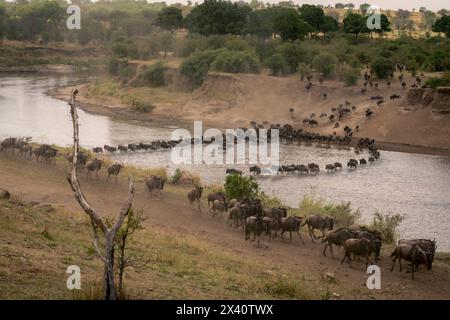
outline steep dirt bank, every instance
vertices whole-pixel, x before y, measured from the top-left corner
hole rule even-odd
[[[216,220],[204,209],[203,213],[190,209],[186,196],[189,187],[168,185],[161,200],[150,200],[142,183],[137,183],[135,207],[144,209],[145,228],[157,233],[161,232],[172,238],[191,237],[214,251],[239,259],[243,259],[266,269],[270,276],[275,272],[299,275],[314,292],[313,297],[335,292],[345,299],[448,299],[450,295],[450,267],[444,257],[435,260],[432,271],[426,272],[422,269],[416,276],[416,280],[412,281],[409,274],[397,270],[390,272],[391,261],[388,256],[392,248],[385,248],[380,265],[382,272],[382,290],[368,290],[364,284],[367,276],[362,262],[355,262],[351,270],[347,264],[340,265],[341,250],[335,250],[336,258],[322,256],[322,244],[312,243],[304,232],[305,246],[295,237],[292,243],[278,240],[268,243],[268,248],[257,248],[251,243],[244,241],[242,231],[228,226],[224,220]],[[65,217],[65,229],[74,224],[85,234],[89,234],[89,223],[81,225],[75,223],[80,219],[79,208],[65,179],[65,164],[60,163],[56,166],[38,165],[34,162],[7,157],[0,155],[0,187],[8,190],[25,201],[35,201],[64,208],[66,212],[74,212],[72,217]],[[192,270],[202,265],[191,266],[189,261],[181,261],[177,273],[173,275],[169,264],[162,270],[161,256],[155,253],[147,267],[138,273],[139,267],[131,271],[133,283],[143,290],[142,297],[158,296],[164,298],[163,294],[174,296],[168,289],[159,288],[160,280],[151,280],[160,277],[173,280],[172,286],[181,290],[185,285],[194,286],[198,277]],[[120,178],[118,184],[105,182],[105,177],[102,173],[101,180],[80,178],[88,200],[102,213],[114,214],[120,208],[127,189],[125,177]],[[72,263],[63,247],[55,251],[33,241],[25,235],[28,254],[32,248],[37,261],[24,268],[19,267],[24,263],[13,264],[22,272],[23,277],[39,275],[40,270],[51,273],[53,279],[58,277],[55,270],[47,270],[42,265],[49,255],[59,257],[58,268],[64,271],[63,266]],[[177,255],[177,250],[191,250],[180,243],[160,250],[164,256]],[[223,295],[246,298],[245,290],[238,293],[231,287],[229,281],[223,285]],[[0,244],[10,251],[14,240],[7,237],[12,233],[1,231],[0,236]],[[205,297],[202,289],[190,289],[189,298]],[[206,252],[202,250],[196,250],[194,260],[203,262]],[[153,252],[155,244],[143,239],[139,241],[147,246],[145,250]],[[51,235],[55,227],[46,219],[41,225],[40,233],[46,224]],[[22,289],[32,285],[35,291],[40,284],[35,281],[31,283],[21,281]],[[325,273],[332,273],[335,280],[331,281],[324,280]],[[74,257],[83,256],[83,246],[81,246]],[[149,292],[148,287],[157,287],[158,294]],[[190,275],[180,278],[178,274],[184,270]],[[218,298],[222,294],[215,289],[213,297]],[[177,296],[187,297],[184,288]],[[230,281],[236,281],[234,276],[229,276]],[[0,271],[6,267],[0,265]],[[203,202],[203,208],[208,206]]]
[[[343,135],[345,125],[354,128],[359,125],[359,131],[354,133],[354,137],[372,137],[391,150],[436,154],[450,155],[450,115],[434,112],[436,105],[446,104],[438,94],[432,103],[419,108],[411,105],[406,100],[408,89],[402,89],[399,81],[393,81],[389,89],[385,81],[379,81],[379,89],[369,87],[365,95],[361,94],[361,84],[353,87],[344,87],[342,83],[337,81],[326,81],[321,85],[315,81],[311,90],[307,91],[305,87],[306,83],[301,81],[296,77],[275,77],[263,75],[226,74],[212,73],[202,86],[190,95],[184,94],[173,103],[161,101],[155,104],[155,109],[149,114],[134,114],[129,111],[130,106],[124,105],[117,97],[109,95],[96,95],[91,93],[86,86],[81,87],[80,100],[89,111],[104,114],[115,114],[125,118],[148,120],[165,119],[191,125],[193,120],[201,120],[208,126],[223,128],[250,126],[250,121],[261,123],[289,123],[306,131]],[[339,122],[339,128],[334,128],[335,123],[328,120],[332,108],[338,108],[340,104],[349,108],[354,106],[355,110]],[[305,118],[310,118],[313,113],[320,124],[314,128],[302,123]],[[62,88],[52,93],[55,97],[66,98],[72,88]],[[384,98],[384,104],[379,106],[369,98],[380,95]],[[146,88],[123,88],[124,92],[145,92]],[[401,96],[400,100],[392,101],[388,98],[395,93]],[[364,112],[369,109],[375,112],[368,120]],[[413,83],[412,78],[407,78],[407,84]],[[170,90],[164,93],[170,98]],[[323,114],[328,116],[319,118]],[[325,100],[323,94],[327,95]]]

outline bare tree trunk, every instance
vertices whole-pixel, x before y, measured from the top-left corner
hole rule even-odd
[[[85,198],[78,180],[77,165],[77,161],[79,146],[79,131],[78,118],[75,99],[79,90],[76,89],[72,91],[70,104],[74,135],[73,138],[73,157],[71,173],[67,178],[77,200],[81,207],[90,218],[94,232],[94,239],[93,244],[97,254],[102,260],[104,264],[104,296],[106,300],[115,300],[117,297],[114,281],[114,248],[116,235],[130,211],[133,202],[135,189],[130,175],[129,178],[129,187],[128,196],[118,216],[114,225],[109,229],[100,216]],[[98,239],[97,228],[101,230],[105,238],[105,247],[103,255],[98,246]]]

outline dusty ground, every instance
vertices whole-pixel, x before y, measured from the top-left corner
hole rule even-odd
[[[306,83],[299,80],[298,76],[286,77],[275,77],[264,75],[236,74],[224,74],[212,73],[202,87],[190,94],[170,88],[157,89],[143,88],[121,88],[110,94],[95,95],[85,86],[81,86],[79,98],[83,108],[91,112],[129,119],[138,119],[146,121],[157,121],[174,124],[184,124],[192,127],[193,120],[202,120],[206,126],[212,126],[223,128],[249,126],[250,121],[273,123],[289,123],[308,131],[313,131],[331,135],[334,131],[343,136],[343,128],[347,125],[354,128],[358,125],[360,129],[354,137],[370,137],[379,141],[383,149],[422,153],[450,155],[450,115],[436,114],[431,111],[431,107],[421,108],[411,108],[406,102],[407,90],[402,90],[399,80],[392,80],[391,88],[387,88],[386,81],[379,81],[379,89],[368,89],[366,96],[361,94],[361,83],[353,87],[344,87],[342,83],[337,81],[325,81],[322,86],[316,81],[309,93],[305,87]],[[343,119],[337,129],[326,118],[318,119],[322,113],[331,114],[331,109],[345,103],[347,101],[358,108],[350,116]],[[122,102],[129,94],[153,102],[156,107],[151,113],[146,115],[131,113],[129,105]],[[303,119],[310,117],[314,112],[320,124],[314,128],[302,124]],[[66,100],[72,88],[63,88],[50,93],[56,97]],[[380,108],[369,99],[377,94],[385,97],[385,102]],[[392,103],[388,97],[393,94],[401,94],[401,100]],[[368,108],[376,112],[370,119],[366,119],[364,111]],[[406,81],[409,87],[414,81],[410,76]],[[323,100],[322,93],[327,93],[327,99]],[[289,112],[289,108],[294,108],[294,113]]]
[[[208,248],[197,253],[195,261],[207,258],[211,260],[206,252],[216,252],[233,258],[253,263],[252,269],[263,268],[299,277],[310,293],[302,297],[319,298],[326,296],[326,292],[335,292],[345,299],[450,299],[450,269],[448,258],[436,259],[431,272],[420,271],[416,276],[416,280],[412,281],[409,274],[389,271],[391,266],[388,248],[383,254],[380,266],[382,270],[382,290],[368,290],[365,285],[366,277],[363,262],[355,262],[352,270],[347,264],[341,265],[339,259],[342,255],[341,251],[335,250],[336,258],[324,257],[321,252],[322,245],[312,243],[309,239],[304,246],[295,237],[293,243],[277,241],[268,244],[268,248],[256,248],[253,244],[244,241],[242,231],[230,227],[222,220],[215,220],[207,213],[189,209],[186,197],[188,187],[169,185],[161,200],[150,200],[142,183],[137,183],[135,208],[142,208],[146,219],[144,223],[146,229],[173,238],[188,237]],[[62,207],[74,219],[80,219],[82,215],[65,179],[65,164],[59,164],[55,167],[37,164],[26,160],[17,160],[0,155],[0,187],[27,201],[52,204],[57,207]],[[228,286],[219,282],[214,285],[214,294],[192,288],[202,283],[194,277],[178,277],[166,270],[147,267],[136,276],[133,271],[130,284],[140,289],[137,298],[165,297],[212,298],[229,297],[248,298],[275,297],[277,296],[240,292],[230,295]],[[117,183],[106,183],[103,175],[101,180],[81,180],[85,193],[92,204],[104,213],[115,214],[119,209],[126,193],[127,183],[124,178]],[[14,288],[18,292],[15,296],[21,296],[20,290],[38,290],[29,286],[36,285],[19,280],[45,271],[49,273],[48,278],[63,276],[61,271],[45,269],[30,262],[27,268],[20,269],[22,273],[8,276],[17,266],[11,258],[3,257],[0,261],[0,275],[3,291],[8,289],[8,281],[14,281]],[[44,247],[34,252],[42,255],[42,259],[54,259],[61,265],[68,259],[66,251],[61,250],[51,258],[47,258],[48,248]],[[0,234],[0,243],[5,253],[15,245],[9,237],[13,237],[14,233],[3,230]],[[158,285],[179,287],[189,286],[190,290],[178,291],[156,290],[158,294],[147,291],[146,286],[158,287]],[[164,254],[181,255],[191,249],[178,245],[163,250]],[[179,268],[194,269],[193,261],[181,260]],[[141,239],[145,246],[145,251],[152,251],[155,245],[147,239]],[[327,271],[333,273],[336,280],[328,283],[322,278]],[[219,263],[211,273],[226,273],[220,268],[228,268]],[[91,262],[90,270],[98,272],[101,268],[98,263]],[[78,232],[89,234],[89,225],[85,223]],[[161,277],[175,279],[161,285]],[[51,234],[52,227],[51,219],[47,224]],[[37,295],[45,295],[45,290],[41,289]],[[234,283],[235,279],[231,277],[226,282]],[[28,230],[25,221],[22,230]],[[22,252],[20,248],[15,247],[16,252]],[[267,275],[257,279],[264,279],[270,277]],[[3,216],[8,211],[2,211]],[[44,285],[51,286],[51,282]]]

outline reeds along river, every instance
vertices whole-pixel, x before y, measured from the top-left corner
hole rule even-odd
[[[321,166],[321,173],[315,176],[301,176],[297,175],[258,178],[263,190],[282,199],[287,205],[297,206],[303,195],[314,192],[315,196],[334,203],[351,201],[354,209],[360,208],[364,222],[370,222],[374,212],[405,214],[406,218],[401,225],[401,236],[409,237],[437,238],[439,251],[450,251],[450,159],[445,157],[401,153],[384,151],[378,161],[355,170],[349,170],[344,166],[349,158],[368,158],[367,154],[355,155],[352,149],[321,148],[316,145],[282,145],[280,149],[280,161],[284,164],[306,164],[313,161]],[[44,93],[53,87],[73,83],[73,77],[46,77],[21,75],[15,76],[0,77],[0,139],[11,136],[31,136],[38,143],[52,143],[63,146],[71,144],[72,130],[68,106],[65,102],[51,98]],[[169,139],[173,128],[153,128],[130,122],[119,122],[106,117],[86,113],[80,110],[81,145],[90,148],[97,146],[147,142],[159,139]],[[112,157],[118,161],[146,167],[167,167],[170,174],[178,167],[172,163],[170,150],[117,154]],[[198,173],[206,184],[222,182],[225,175],[225,165],[185,165],[181,167]],[[343,170],[335,173],[326,173],[323,169],[325,164],[339,162],[344,164]],[[248,166],[231,166],[247,172]]]

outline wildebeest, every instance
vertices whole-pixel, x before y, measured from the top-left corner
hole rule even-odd
[[[128,147],[124,145],[120,145],[117,147],[120,152],[124,152],[128,151]]]
[[[115,182],[117,182],[117,177],[121,170],[121,169],[125,167],[123,165],[119,163],[116,163],[107,168],[108,177],[107,175],[107,181],[109,181],[111,175],[115,176]]]
[[[214,200],[212,206],[211,210],[214,217],[219,213],[221,213],[227,211],[227,205],[225,201],[220,200],[216,199],[218,200]]]
[[[394,94],[390,96],[390,100],[400,99],[400,95]]]
[[[80,168],[85,167],[88,159],[88,154],[87,154],[84,152],[80,151],[77,155],[77,167]],[[73,161],[73,153],[72,153],[67,156],[67,161],[70,163],[74,162]]]
[[[252,174],[257,175],[261,174],[261,168],[259,166],[255,165],[253,167],[252,165],[249,169],[250,173],[254,173]]]
[[[212,192],[207,195],[208,205],[209,210],[211,210],[211,204],[214,203],[215,200],[219,200],[225,203],[226,201],[226,197],[224,193],[222,192]]]
[[[326,170],[332,172],[336,171],[336,168],[334,164],[327,164],[325,167]]]
[[[326,243],[323,250],[323,255],[326,256],[326,250],[329,246],[332,257],[334,257],[332,247],[333,244],[337,246],[342,247],[347,239],[354,238],[355,236],[354,232],[353,231],[345,227],[343,227],[336,230],[331,230],[326,233],[326,237],[322,240]]]
[[[431,270],[432,262],[431,253],[424,251],[419,245],[415,244],[411,245],[407,244],[399,244],[391,255],[393,259],[393,263],[391,269],[393,271],[395,264],[396,260],[399,259],[399,270],[402,271],[401,260],[403,259],[411,263],[412,273],[412,278],[414,281],[414,273],[419,265],[424,264],[427,266],[427,270]]]
[[[319,215],[315,214],[317,215],[311,215],[306,218],[305,221],[302,226],[306,224],[308,227],[309,234],[311,238],[311,239],[314,243],[314,239],[317,239],[316,235],[314,234],[314,230],[317,229],[321,231],[322,233],[322,238],[326,237],[325,236],[325,229],[332,230],[334,226],[334,221],[332,218]]]
[[[190,208],[192,208],[192,204],[195,202],[197,202],[199,212],[200,210],[201,212],[201,198],[203,190],[203,187],[201,186],[196,185],[187,195],[188,198],[190,203]]]
[[[163,177],[153,175],[145,179],[146,188],[150,193],[152,199],[154,195],[161,196],[165,183],[165,178]]]
[[[303,244],[305,244],[303,239],[300,233],[300,228],[302,220],[302,218],[297,216],[291,216],[287,217],[283,217],[281,220],[280,228],[281,232],[281,237],[283,240],[283,236],[284,232],[289,232],[290,238],[291,242],[292,240],[292,232],[293,232],[297,233]]]
[[[342,164],[338,162],[335,162],[334,164],[336,170],[337,168],[342,169]]]
[[[263,233],[265,228],[264,226],[263,217],[260,215],[256,216],[251,216],[247,218],[246,217],[244,231],[245,229],[245,240],[247,240],[250,238],[250,234],[253,233],[253,240],[251,241],[257,241],[257,246],[258,248],[260,244],[260,240],[262,233]]]
[[[364,238],[358,239],[350,238],[345,241],[343,245],[345,252],[343,259],[341,260],[341,264],[347,259],[349,263],[351,269],[351,256],[352,254],[356,256],[366,258],[366,270],[369,263],[373,264],[372,263],[369,256],[371,251],[371,247],[370,240]]]
[[[99,147],[94,147],[92,150],[92,152],[96,154],[103,153],[103,148]]]
[[[243,174],[242,171],[232,168],[227,168],[226,170],[226,174],[236,174],[241,175]]]
[[[430,254],[431,262],[433,262],[435,253],[436,251],[436,242],[435,240],[425,239],[402,239],[398,241],[399,245],[403,244],[412,245],[417,245],[426,252]]]
[[[359,163],[360,161],[360,165],[366,165],[367,163],[367,161],[363,158],[361,159],[360,159]]]
[[[347,167],[352,168],[357,168],[358,164],[358,161],[355,159],[350,159],[347,163]]]
[[[315,174],[319,172],[320,172],[320,170],[319,165],[318,165],[314,163],[309,163],[308,165],[308,169],[311,173]]]
[[[108,145],[104,145],[104,150],[108,152],[112,153],[117,151],[117,149],[118,148],[114,147]]]
[[[94,158],[93,160],[89,162],[86,166],[87,172],[87,177],[89,177],[90,173],[92,171],[96,173],[96,177],[98,178],[98,173],[101,169],[103,162],[103,161],[97,158]]]

